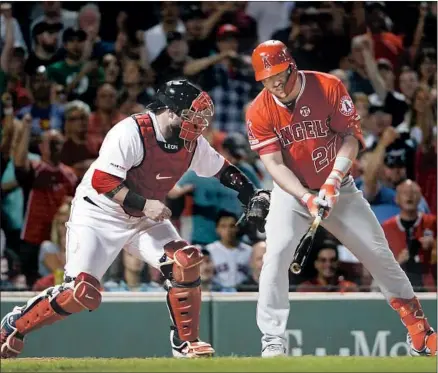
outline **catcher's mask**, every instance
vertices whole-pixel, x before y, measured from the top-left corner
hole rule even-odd
[[[187,150],[191,152],[195,147],[197,139],[208,125],[214,113],[214,105],[209,95],[187,80],[174,80],[166,83],[164,87],[158,91],[156,100],[163,104],[160,108],[165,107],[173,111],[181,118],[182,122],[179,137],[184,141],[184,145]]]

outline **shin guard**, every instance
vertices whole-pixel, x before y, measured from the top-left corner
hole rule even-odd
[[[99,281],[89,274],[81,273],[76,278],[73,283],[69,283],[48,289],[35,298],[30,300],[25,307],[22,314],[16,321],[16,327],[18,332],[23,336],[46,325],[50,325],[59,320],[63,319],[71,314],[80,312],[85,309],[94,310],[101,304],[101,295],[99,289],[100,285]]]
[[[402,322],[406,327],[411,338],[414,348],[421,351],[425,346],[425,335],[431,328],[425,316],[421,306],[417,298],[415,297],[411,299],[391,298],[390,303],[391,307],[399,313]]]

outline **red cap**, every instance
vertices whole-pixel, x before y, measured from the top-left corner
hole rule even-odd
[[[216,34],[217,38],[221,38],[225,36],[227,34],[233,34],[235,35],[239,33],[239,31],[237,27],[231,24],[225,24],[220,26]]]

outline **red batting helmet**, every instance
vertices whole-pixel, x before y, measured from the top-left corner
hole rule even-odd
[[[267,78],[287,70],[290,66],[291,70],[291,77],[294,83],[297,78],[297,69],[296,64],[288,49],[285,44],[277,40],[269,40],[258,45],[254,50],[252,54],[252,65],[255,72],[255,80],[260,81]]]

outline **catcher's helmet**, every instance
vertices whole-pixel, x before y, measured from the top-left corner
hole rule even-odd
[[[189,151],[193,150],[195,141],[201,134],[208,125],[214,113],[214,106],[210,96],[188,80],[183,79],[169,81],[157,91],[155,109],[162,108],[167,108],[174,112],[182,119],[181,130],[179,137],[185,141],[185,146]]]
[[[290,79],[297,80],[297,66],[286,45],[280,41],[276,40],[269,40],[258,45],[254,50],[252,54],[252,65],[255,72],[255,80],[260,81],[280,73],[290,68]]]

